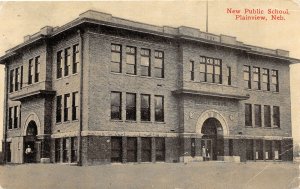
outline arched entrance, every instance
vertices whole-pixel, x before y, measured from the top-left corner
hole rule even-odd
[[[37,125],[35,121],[31,120],[28,124],[26,131],[26,135],[24,138],[25,143],[24,148],[24,162],[27,163],[35,163],[37,159],[37,147],[36,143],[37,131]]]
[[[223,156],[224,154],[224,147],[223,130],[222,126],[219,120],[215,118],[209,118],[204,121],[204,122],[201,129],[201,133],[203,134],[201,142],[202,151],[206,150],[206,160],[217,160],[217,156]]]
[[[220,156],[224,156],[224,137],[229,136],[229,128],[227,122],[225,118],[221,113],[216,110],[211,109],[213,110],[208,110],[203,112],[199,117],[197,121],[196,130],[197,134],[198,134],[202,135],[201,146],[202,155],[204,150],[207,151],[207,156],[209,152],[209,158],[206,159],[209,160],[217,160],[219,155]]]

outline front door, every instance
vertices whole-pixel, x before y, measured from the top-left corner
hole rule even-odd
[[[211,139],[202,139],[201,141],[201,145],[202,151],[201,149],[202,155],[205,161],[208,161],[213,159],[213,140]]]
[[[33,121],[30,121],[27,127],[26,134],[26,135],[24,138],[24,162],[27,163],[35,163],[38,161],[36,160],[40,158],[40,146],[38,145],[36,135],[37,137],[37,127],[35,121],[31,120]]]
[[[36,148],[35,141],[31,140],[32,139],[27,137],[25,138],[24,153],[24,162],[27,163],[35,163],[36,161]]]

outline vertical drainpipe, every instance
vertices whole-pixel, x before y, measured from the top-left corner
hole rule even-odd
[[[83,121],[83,39],[82,32],[80,29],[77,31],[79,38],[79,42],[80,60],[80,114],[79,127],[78,144],[78,165],[81,166],[82,166],[82,139]]]
[[[4,133],[3,154],[4,155],[3,159],[4,163],[7,163],[7,153],[6,155],[7,151],[6,147],[7,133],[7,119],[8,119],[7,115],[8,99],[8,67],[5,63],[5,87],[6,85],[5,91],[4,108],[4,123],[3,125],[4,129]]]

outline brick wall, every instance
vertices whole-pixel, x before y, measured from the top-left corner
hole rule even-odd
[[[94,105],[89,106],[89,130],[101,130],[124,131],[137,131],[160,132],[170,132],[170,130],[178,130],[178,114],[176,110],[178,105],[176,99],[171,93],[171,91],[176,89],[176,84],[178,72],[177,67],[177,57],[176,48],[172,45],[160,42],[161,43],[155,43],[150,40],[142,39],[127,39],[123,36],[114,37],[110,37],[96,33],[98,31],[94,31],[89,34],[90,40],[90,64],[89,103]],[[147,48],[151,49],[151,55],[152,72],[153,74],[154,56],[154,50],[159,50],[164,51],[165,61],[165,78],[143,77],[140,76],[140,48]],[[122,121],[110,121],[110,91],[118,91],[122,92]],[[112,73],[110,71],[111,51],[111,43],[121,44],[123,53],[122,60],[123,73],[120,74]],[[137,75],[128,75],[124,73],[126,64],[125,49],[127,45],[133,46],[137,48]],[[125,121],[126,114],[125,113],[126,92],[137,93],[137,121],[129,122]],[[140,122],[140,94],[151,94],[151,122]],[[164,123],[154,123],[154,95],[164,95],[165,120]]]

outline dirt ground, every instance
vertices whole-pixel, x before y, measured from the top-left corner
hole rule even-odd
[[[110,189],[114,188],[139,189],[155,188],[170,189],[239,189],[289,189],[298,187],[299,183],[299,164],[293,163],[267,163],[263,162],[243,163],[203,162],[189,164],[178,163],[120,164],[89,166],[80,167],[60,164],[36,164],[10,165],[0,166],[0,184],[3,189],[58,189],[95,189]]]

